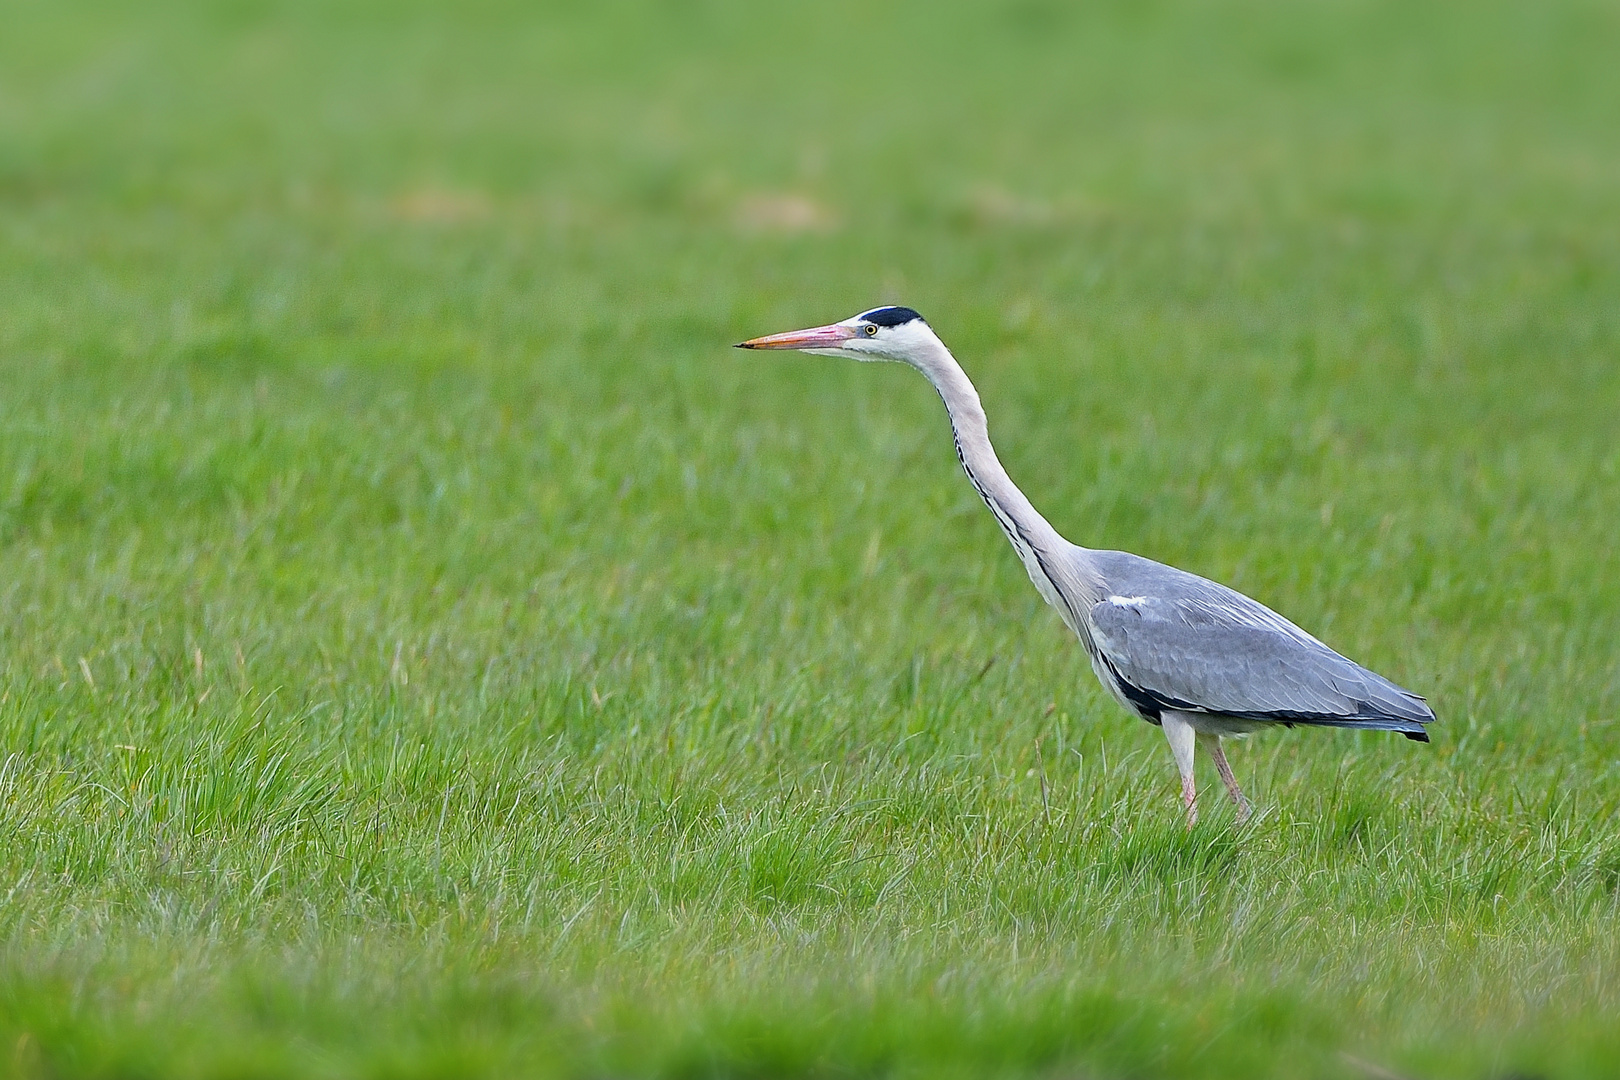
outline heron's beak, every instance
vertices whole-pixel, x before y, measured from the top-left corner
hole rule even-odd
[[[839,323],[825,326],[759,337],[740,343],[734,347],[750,349],[803,350],[822,348],[834,348],[857,336],[857,330]]]

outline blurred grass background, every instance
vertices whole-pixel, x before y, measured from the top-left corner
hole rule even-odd
[[[1609,2],[730,4],[4,3],[0,55],[0,1068],[18,1076],[931,1075],[1613,1076],[1620,1057],[1620,554],[1620,373],[1620,8]],[[908,371],[730,352],[741,337],[838,319],[882,301],[919,307],[978,380],[1008,470],[1070,539],[1167,560],[1250,592],[1436,704],[1433,746],[1351,733],[1283,732],[1239,749],[1237,769],[1265,812],[1241,830],[1219,806],[1185,836],[1161,735],[1108,701],[956,469],[938,400]]]

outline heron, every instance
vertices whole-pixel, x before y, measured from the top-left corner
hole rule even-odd
[[[753,338],[736,347],[755,350],[785,350],[864,361],[894,361],[914,367],[930,381],[945,405],[962,469],[1016,552],[1038,592],[1079,639],[1101,684],[1128,710],[1163,730],[1180,777],[1182,799],[1189,829],[1198,820],[1194,751],[1202,745],[1214,764],[1241,822],[1250,816],[1253,806],[1238,784],[1221,742],[1280,725],[1392,731],[1418,742],[1430,741],[1425,726],[1436,719],[1424,698],[1350,660],[1260,602],[1212,580],[1128,552],[1082,548],[1061,536],[1009,477],[991,445],[986,415],[975,387],[943,341],[913,308],[883,305],[833,324]]]

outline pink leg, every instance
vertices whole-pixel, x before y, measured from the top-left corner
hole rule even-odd
[[[1189,829],[1197,823],[1196,792],[1193,767],[1196,733],[1190,724],[1178,713],[1167,711],[1161,715],[1161,725],[1169,743],[1181,778],[1182,796]]]
[[[1198,735],[1199,742],[1203,743],[1215,762],[1220,777],[1237,809],[1237,818],[1239,822],[1247,821],[1252,812],[1252,805],[1239,787],[1229,763],[1225,755],[1218,736],[1210,735]]]

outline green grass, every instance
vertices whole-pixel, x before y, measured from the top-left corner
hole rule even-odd
[[[8,0],[0,11],[0,1067],[19,1077],[517,1076],[1238,1076],[1589,1077],[1620,1075],[1620,64],[1620,8],[1600,2],[773,5],[69,4]],[[839,318],[884,300],[922,309],[977,378],[1010,473],[1071,539],[1163,559],[1245,589],[1436,705],[1433,746],[1369,734],[1299,731],[1255,738],[1233,757],[1262,814],[1242,828],[1217,800],[1188,835],[1163,737],[1110,702],[957,471],[939,401],[906,370],[729,351],[742,337]]]

